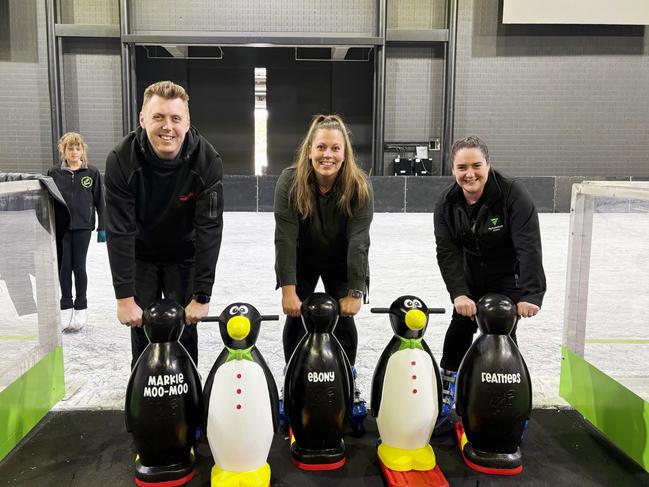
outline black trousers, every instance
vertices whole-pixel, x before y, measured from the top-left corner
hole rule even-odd
[[[60,302],[61,309],[69,309],[73,307],[78,310],[87,309],[87,295],[86,297],[88,278],[87,280],[86,264],[87,254],[92,231],[90,230],[69,230],[64,233],[62,244],[62,250],[61,263],[59,271],[59,278],[62,296]],[[75,295],[74,301],[72,295],[72,276],[74,273]]]
[[[189,303],[193,294],[194,264],[193,259],[178,263],[162,264],[147,262],[135,259],[135,301],[143,310],[162,297],[174,300],[184,307]],[[132,369],[149,342],[142,327],[131,327]],[[198,363],[198,341],[196,325],[185,326],[180,340],[196,364]]]
[[[307,268],[298,266],[296,291],[299,298],[302,302],[314,292],[319,278],[321,278],[326,292],[338,301],[348,294],[347,271],[346,266],[342,265],[324,269]],[[333,333],[339,341],[351,364],[355,364],[358,337],[355,323],[353,317],[340,317]],[[283,343],[286,364],[299,342],[306,333],[301,318],[287,317],[283,332]]]
[[[441,368],[452,371],[457,371],[464,356],[472,344],[474,335],[478,329],[476,321],[459,314],[453,309],[451,322],[447,330],[444,342],[442,358],[440,364]],[[487,289],[479,289],[471,288],[471,295],[476,304],[481,297],[489,293],[496,293],[504,295],[510,298],[514,303],[518,303],[522,294],[521,288],[516,288],[512,281],[511,285],[495,285]],[[513,340],[517,342],[515,326],[510,335]]]

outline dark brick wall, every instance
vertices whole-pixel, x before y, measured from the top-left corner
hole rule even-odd
[[[645,26],[537,25],[502,25],[501,3],[497,0],[459,0],[455,120],[455,138],[475,134],[485,139],[493,155],[494,166],[512,175],[543,176],[649,176],[649,37]]]
[[[2,88],[0,95],[0,105],[2,112],[0,119],[0,171],[41,173],[52,165],[52,146],[45,19],[45,2],[33,0],[0,0],[0,81]]]

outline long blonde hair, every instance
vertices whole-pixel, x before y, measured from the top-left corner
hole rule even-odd
[[[80,146],[82,152],[81,157],[81,166],[85,168],[88,167],[88,148],[83,138],[79,133],[73,132],[67,132],[59,139],[58,143],[58,147],[62,163],[67,166],[67,162],[65,159],[65,151],[67,147],[72,145],[76,145]]]
[[[352,203],[356,197],[359,207],[364,207],[369,198],[369,186],[364,171],[357,166],[350,138],[344,122],[340,116],[317,114],[313,118],[306,135],[301,144],[294,164],[296,175],[290,191],[290,200],[294,205],[296,210],[303,220],[313,215],[316,195],[314,170],[309,157],[312,143],[318,130],[326,129],[339,131],[343,135],[345,142],[345,158],[337,177],[337,184],[339,184],[339,194],[338,207],[340,211],[348,216],[352,216]]]

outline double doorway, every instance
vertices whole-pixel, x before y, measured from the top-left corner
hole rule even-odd
[[[246,175],[263,174],[275,175],[293,163],[297,147],[305,133],[312,116],[317,113],[336,113],[342,116],[349,126],[358,161],[368,173],[372,167],[374,76],[374,61],[372,48],[348,53],[344,59],[331,59],[329,48],[305,50],[292,47],[201,47],[184,46],[180,52],[160,46],[137,46],[135,50],[135,73],[138,111],[144,90],[152,82],[169,79],[186,87],[190,96],[191,123],[213,144],[222,157],[226,174]]]

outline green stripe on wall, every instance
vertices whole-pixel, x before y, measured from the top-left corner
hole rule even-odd
[[[591,344],[631,344],[635,345],[640,344],[649,344],[649,339],[624,339],[606,338],[602,338],[598,339],[592,338],[594,339],[586,339],[584,343]]]
[[[63,397],[65,390],[64,384],[63,357],[62,347],[58,346],[52,351],[25,373],[0,392],[0,460],[2,460],[47,413],[55,403]]]
[[[649,472],[649,403],[571,351],[563,345],[560,386],[560,395],[602,432],[614,443]]]

